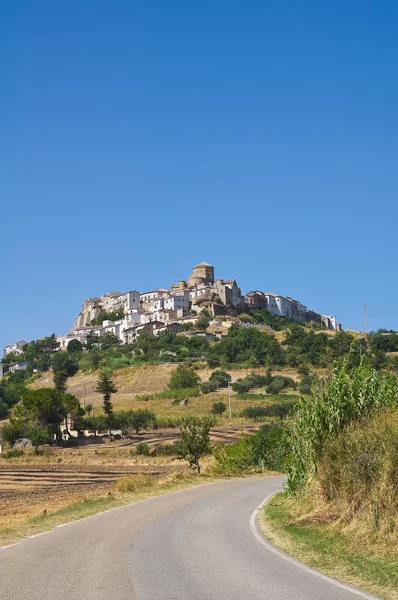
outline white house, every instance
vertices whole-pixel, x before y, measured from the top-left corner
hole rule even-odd
[[[4,347],[4,354],[5,356],[11,353],[13,353],[16,355],[21,355],[23,352],[23,348],[28,343],[22,340],[13,344]]]
[[[8,372],[13,373],[17,371],[25,370],[27,368],[28,364],[29,363],[25,360],[22,361],[14,363],[8,365]]]
[[[122,295],[123,305],[124,305],[125,313],[126,313],[131,310],[139,308],[141,300],[140,299],[140,294],[137,290],[132,290]]]
[[[159,288],[159,289],[154,290],[140,294],[140,299],[142,303],[145,303],[153,301],[168,295],[169,294],[169,290],[163,288]]]
[[[59,348],[61,349],[65,349],[67,348],[69,343],[73,340],[77,340],[82,344],[86,342],[87,336],[88,335],[80,334],[77,335],[73,334],[66,334],[62,335],[56,337],[57,341],[59,344]]]

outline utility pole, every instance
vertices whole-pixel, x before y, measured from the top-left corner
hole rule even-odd
[[[85,383],[83,386],[83,410],[85,407]]]
[[[362,304],[362,333],[367,334],[368,332],[368,327],[367,312],[367,308],[366,304]]]
[[[231,421],[232,419],[232,412],[231,395],[231,382],[229,378],[228,379],[228,391],[229,409],[229,417]]]
[[[92,392],[92,415],[94,418],[94,392]]]

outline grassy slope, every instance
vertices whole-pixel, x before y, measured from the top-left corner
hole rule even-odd
[[[228,394],[226,389],[222,389],[214,393],[192,398],[186,407],[170,406],[170,400],[137,401],[136,396],[140,394],[156,393],[162,391],[167,387],[172,373],[176,366],[170,365],[147,365],[149,366],[129,367],[114,371],[114,380],[119,392],[112,397],[112,402],[116,410],[132,408],[136,409],[141,408],[153,410],[158,417],[179,417],[191,414],[207,414],[215,401],[222,401],[228,404]],[[98,377],[98,372],[88,373],[80,372],[68,380],[68,392],[74,394],[82,402],[85,393],[86,403],[91,403],[94,394],[95,406],[100,406],[101,398],[95,392],[96,381]],[[233,411],[238,415],[246,406],[266,404],[276,400],[270,396],[266,400],[241,400],[232,392],[232,401]],[[53,387],[52,372],[44,374],[31,385],[35,388],[48,387]],[[266,368],[254,369],[228,370],[232,377],[233,381],[254,372],[265,373]],[[294,369],[286,367],[274,372],[291,377],[298,381],[299,377]],[[207,368],[197,371],[203,382],[207,380],[213,371]]]
[[[398,600],[398,555],[392,548],[382,550],[370,544],[359,545],[355,531],[345,530],[312,520],[301,520],[300,517],[309,509],[304,500],[297,501],[287,500],[282,494],[278,494],[266,506],[260,520],[261,528],[268,539],[283,550],[305,563],[328,575],[360,588],[371,592],[387,600]]]

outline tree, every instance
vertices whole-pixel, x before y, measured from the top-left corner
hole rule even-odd
[[[69,342],[67,349],[68,354],[72,354],[76,353],[77,354],[82,352],[82,348],[83,348],[82,344],[79,340],[75,339],[74,339]]]
[[[194,370],[183,366],[179,366],[173,373],[168,387],[170,390],[183,389],[194,388],[198,386],[200,382],[200,378]]]
[[[38,450],[40,445],[49,444],[51,441],[51,437],[47,428],[34,425],[26,430],[26,435],[30,440],[35,450],[35,453],[38,454]]]
[[[47,429],[50,435],[55,435],[57,440],[61,441],[62,437],[60,427],[61,422],[66,418],[67,413],[67,409],[63,401],[65,396],[54,388],[43,388],[35,390],[28,390],[23,393],[21,402],[15,407],[14,412],[15,419],[22,422],[27,426],[36,425]]]
[[[13,418],[10,423],[6,423],[2,426],[1,431],[1,438],[12,447],[19,438],[23,437],[24,433],[24,424],[20,421],[15,421]]]
[[[207,417],[203,418],[189,417],[183,420],[181,428],[181,442],[178,455],[181,458],[187,459],[190,467],[196,469],[197,473],[200,474],[200,460],[203,455],[209,453],[210,449],[210,437],[209,432],[214,423],[213,419]]]
[[[214,402],[211,409],[211,413],[214,415],[219,415],[223,414],[226,410],[226,404],[223,402]]]
[[[156,421],[156,417],[154,413],[150,411],[146,410],[131,410],[127,411],[122,411],[115,414],[115,421],[122,430],[128,431],[131,429],[133,429],[137,435],[141,428],[146,428],[145,429]]]
[[[66,383],[68,377],[73,376],[78,370],[78,363],[69,356],[67,352],[59,351],[54,354],[51,360],[51,364],[53,372],[53,378],[55,387],[60,393],[65,393],[67,388]]]
[[[113,381],[111,376],[108,371],[105,370],[100,373],[99,379],[97,380],[96,391],[102,395],[103,399],[103,409],[105,414],[107,418],[108,426],[109,442],[111,439],[111,429],[113,417],[113,406],[111,400],[111,396],[118,391]]]
[[[212,381],[216,382],[218,387],[228,387],[228,381],[231,382],[231,375],[225,371],[221,370],[215,370],[211,375],[208,381]]]
[[[205,317],[201,317],[196,323],[196,328],[200,330],[204,331],[208,328],[210,323],[209,319]]]

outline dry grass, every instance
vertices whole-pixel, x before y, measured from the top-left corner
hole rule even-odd
[[[132,409],[148,409],[154,412],[160,418],[208,414],[214,402],[222,401],[228,404],[228,394],[225,388],[211,394],[190,398],[188,406],[171,406],[171,401],[163,399],[145,401],[136,399],[137,395],[154,393],[162,391],[167,387],[172,373],[177,366],[171,365],[149,365],[137,367],[128,367],[114,371],[114,381],[117,387],[118,391],[112,398],[115,410]],[[98,377],[98,372],[90,373],[79,373],[68,379],[68,392],[74,394],[82,403],[85,394],[86,404],[91,403],[93,397],[95,405],[99,411],[102,402],[101,398],[95,391],[96,381]],[[253,368],[251,369],[226,369],[231,375],[233,381],[253,373],[265,374],[266,368]],[[35,389],[43,387],[53,387],[52,373],[46,373],[32,384]],[[288,367],[275,368],[274,374],[287,376],[299,382],[300,377],[295,369]],[[248,406],[249,401],[240,399],[236,394],[232,393],[234,411],[236,418],[244,408]],[[214,369],[203,368],[197,371],[202,381],[207,381]],[[251,401],[253,407],[270,401]]]
[[[377,595],[386,600],[398,600],[398,558],[395,546],[387,550],[371,544],[359,545],[355,530],[346,530],[326,524],[319,514],[311,514],[311,505],[305,495],[297,499],[289,499],[279,494],[268,503],[260,516],[260,527],[265,536],[275,545],[299,560],[334,578]]]
[[[117,492],[122,493],[126,493],[144,490],[153,487],[154,483],[153,477],[147,475],[139,474],[140,475],[127,476],[127,475],[120,478],[115,482],[113,489]]]

